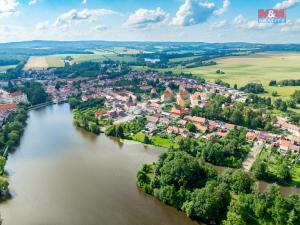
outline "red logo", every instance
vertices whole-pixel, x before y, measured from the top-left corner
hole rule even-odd
[[[286,22],[286,10],[284,9],[259,9],[258,12],[258,21],[262,23],[281,23]]]

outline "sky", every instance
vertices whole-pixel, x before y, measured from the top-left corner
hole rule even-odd
[[[9,42],[33,40],[98,40],[121,41],[182,41],[205,42],[237,42],[235,41],[258,43],[300,43],[300,0],[0,0],[0,42]],[[286,23],[275,24],[259,23],[257,16],[259,9],[285,9],[287,17]]]

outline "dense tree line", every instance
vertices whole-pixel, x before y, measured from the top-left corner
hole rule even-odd
[[[29,101],[32,105],[36,105],[38,104],[45,103],[48,99],[48,95],[45,91],[42,84],[39,83],[35,81],[24,82],[24,87],[20,89],[27,95]]]
[[[102,79],[118,77],[127,74],[131,70],[129,66],[125,63],[116,62],[108,60],[101,63],[100,62],[86,61],[88,62],[75,63],[71,65],[67,63],[65,65],[63,68],[56,68],[55,73],[57,76],[64,77],[94,77],[101,76],[98,78]]]
[[[17,65],[20,61],[17,59],[1,59],[0,62],[0,66]]]
[[[76,98],[70,98],[69,100],[70,108],[73,109],[84,110],[90,108],[101,108],[103,107],[105,102],[105,98],[103,97],[98,97],[100,98],[96,98],[90,99],[86,101],[82,101]]]
[[[240,90],[248,93],[252,93],[256,94],[265,93],[265,91],[262,84],[258,83],[249,83],[247,84],[243,87],[240,88]]]
[[[272,80],[269,82],[269,86],[300,86],[300,80],[298,79],[299,80],[291,79],[285,79],[287,80],[275,81],[277,80]]]
[[[223,81],[224,80],[218,79],[214,82],[217,84],[225,87],[230,88],[230,84]],[[218,73],[218,70],[217,71]]]
[[[3,154],[7,146],[10,149],[8,150],[12,149],[18,145],[24,128],[26,124],[27,116],[27,111],[26,107],[19,106],[16,112],[9,116],[8,121],[7,121],[0,130],[0,155],[4,155]]]
[[[105,133],[108,136],[112,136],[120,138],[125,138],[130,139],[131,134],[135,134],[145,129],[145,127],[147,123],[147,121],[145,117],[138,117],[133,120],[129,122],[123,123],[117,125],[113,125],[108,128]],[[145,143],[148,144],[150,143]]]
[[[4,169],[6,162],[6,155],[4,155],[4,154],[6,150],[6,154],[10,151],[11,151],[19,144],[23,130],[26,124],[27,116],[27,111],[26,107],[20,106],[19,107],[16,112],[11,115],[10,116],[6,122],[2,127],[0,130],[0,185],[0,198],[7,198],[9,194],[9,190],[8,188],[9,184],[7,180],[7,178],[3,177],[4,173]]]
[[[300,197],[297,195],[293,195],[287,198],[283,197],[276,185],[270,185],[265,192],[258,191],[254,186],[254,180],[251,174],[240,170],[233,170],[229,169],[219,175],[211,166],[206,164],[186,151],[178,149],[170,149],[162,154],[161,154],[157,162],[152,165],[143,165],[137,174],[137,186],[147,193],[153,195],[163,202],[185,212],[190,217],[196,220],[207,224],[240,225],[252,224],[257,225],[272,225],[270,224],[285,225],[300,224]]]
[[[223,138],[215,137],[210,140],[206,141],[203,145],[202,150],[203,148],[203,156],[204,160],[213,164],[218,165],[234,167],[241,167],[242,163],[246,157],[250,149],[250,147],[247,142],[246,137],[246,129],[238,129],[236,128],[232,130]]]

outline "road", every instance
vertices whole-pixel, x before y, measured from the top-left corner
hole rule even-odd
[[[246,170],[249,171],[251,168],[257,157],[260,153],[262,150],[264,146],[264,143],[259,142],[255,142],[248,155],[246,159],[243,163],[242,167]]]

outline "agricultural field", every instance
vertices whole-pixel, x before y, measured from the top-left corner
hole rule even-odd
[[[17,66],[15,65],[10,65],[6,66],[0,66],[0,72],[6,71],[6,70],[15,68]]]
[[[299,79],[300,75],[300,53],[262,53],[251,56],[232,57],[217,59],[217,65],[213,66],[189,69],[189,71],[195,74],[202,74],[207,80],[214,80],[219,78],[233,85],[236,83],[239,88],[250,82],[259,82],[263,84],[269,95],[274,91],[277,91],[280,96],[287,97],[300,87],[269,87],[269,81],[272,80],[295,79]],[[221,69],[226,74],[216,74],[216,70]]]
[[[111,60],[129,62],[135,61],[137,59],[129,54],[122,53],[124,54],[119,53],[117,54],[112,51],[96,50],[95,49],[94,54],[62,54],[45,56],[46,59],[48,63],[49,67],[63,67],[64,65],[64,59],[68,56],[70,56],[74,59],[70,62],[73,63],[79,63],[87,61],[98,61]]]
[[[300,87],[269,87],[269,80],[298,79],[300,78],[300,53],[284,53],[261,53],[249,56],[229,57],[215,59],[218,65],[210,66],[206,66],[188,69],[180,69],[176,68],[170,69],[160,69],[162,72],[171,70],[175,73],[179,73],[184,72],[188,73],[190,72],[195,75],[202,75],[206,80],[214,81],[217,79],[221,79],[233,85],[236,84],[240,87],[250,82],[258,82],[262,83],[267,92],[266,96],[271,96],[272,91],[277,91],[280,96],[285,97],[289,97],[295,90],[300,89]],[[140,69],[144,70],[150,68],[142,67],[135,67],[135,69]],[[220,70],[225,72],[225,74],[217,74],[216,71]]]
[[[49,66],[48,62],[46,58],[47,57],[41,56],[31,56],[28,60],[25,66],[24,67],[25,70],[36,69],[36,70],[47,69]]]

